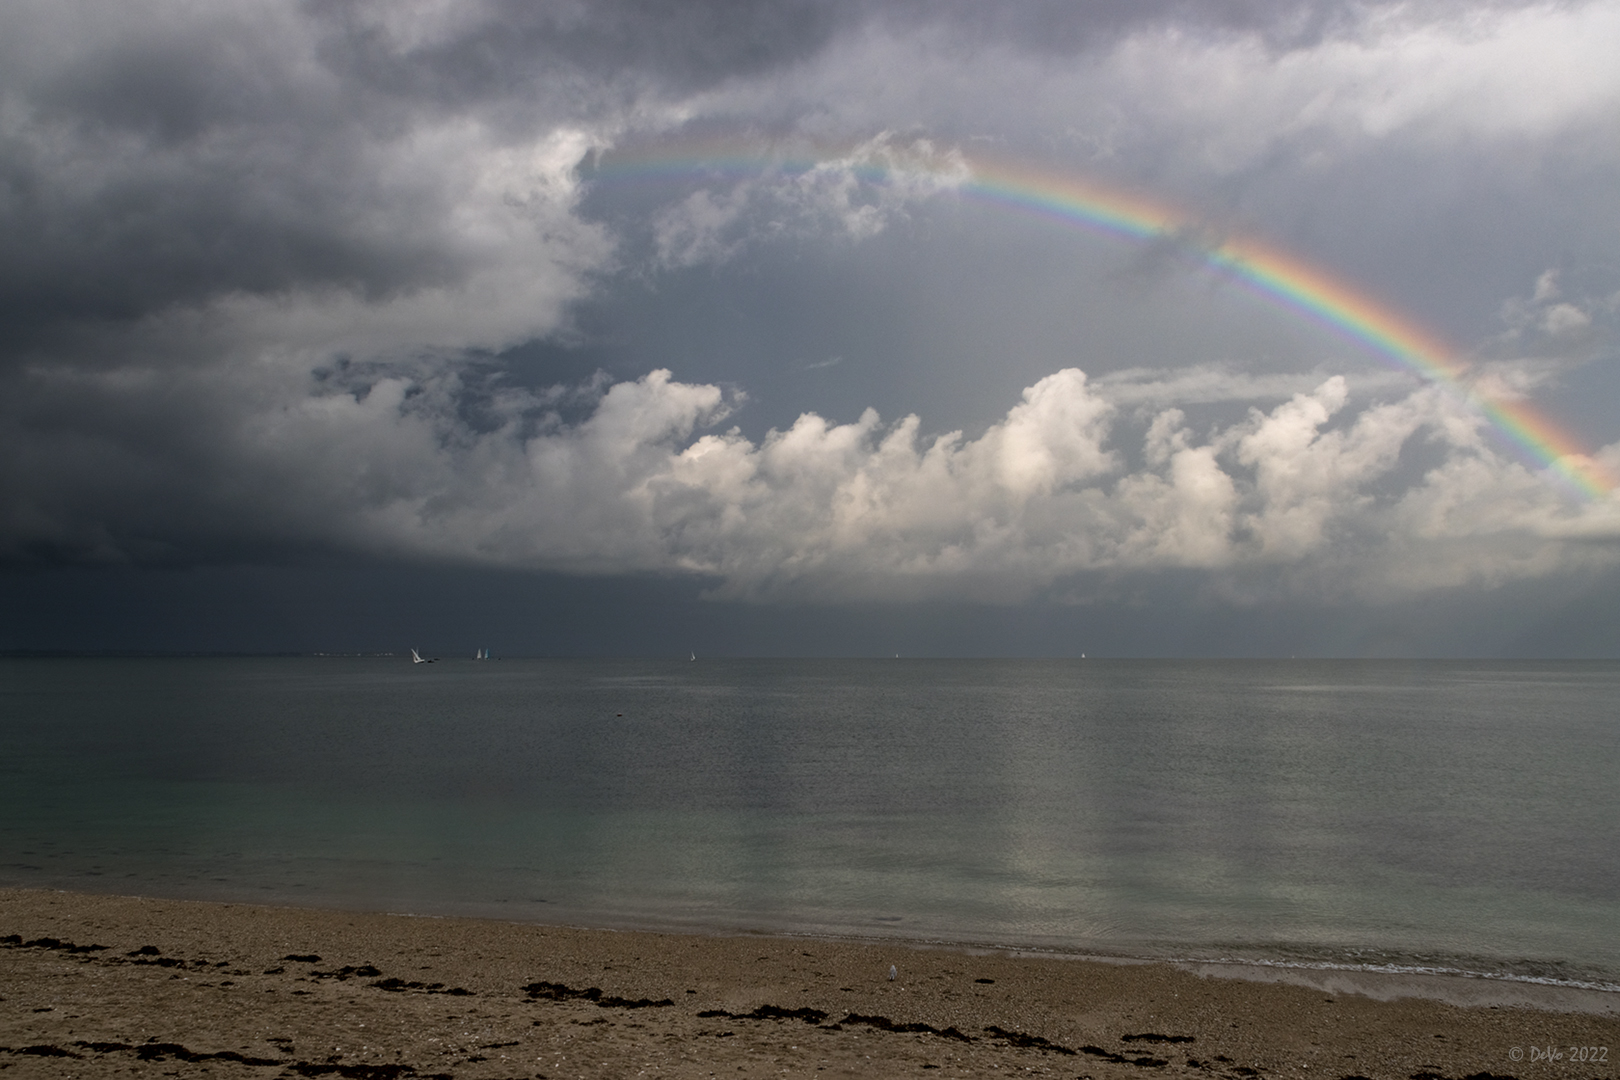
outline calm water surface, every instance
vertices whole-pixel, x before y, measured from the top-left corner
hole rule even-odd
[[[0,883],[615,925],[901,936],[1123,954],[1425,967],[1614,985],[1620,974],[1620,663],[1025,661],[448,661],[424,666],[384,659],[0,660]]]

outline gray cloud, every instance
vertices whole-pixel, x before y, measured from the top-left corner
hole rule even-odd
[[[185,5],[21,5],[7,12],[0,89],[9,105],[0,121],[0,320],[23,341],[34,328],[133,318],[171,306],[233,294],[340,288],[374,298],[452,283],[473,272],[477,256],[459,243],[452,224],[461,190],[446,175],[445,155],[468,153],[467,127],[488,147],[525,146],[569,127],[604,141],[643,124],[662,128],[683,115],[809,112],[865,137],[900,123],[1068,142],[1161,169],[1166,145],[1195,149],[1192,162],[1228,171],[1324,132],[1379,133],[1433,127],[1435,118],[1529,131],[1612,100],[1563,55],[1559,80],[1526,79],[1555,65],[1504,62],[1526,37],[1546,50],[1605,40],[1600,28],[1546,7],[1499,15],[1505,36],[1445,50],[1446,5],[1429,23],[1409,15],[1384,20],[1324,3],[1014,5],[664,4],[468,3],[267,5],[200,11]],[[1055,67],[1051,55],[1067,49],[1086,58]],[[1223,28],[1223,37],[1185,36],[1195,26]],[[1560,17],[1575,37],[1547,38]],[[1343,152],[1318,146],[1303,157]]]
[[[0,122],[6,183],[0,215],[7,257],[0,261],[0,316],[26,341],[30,330],[133,321],[178,305],[196,305],[234,296],[343,291],[371,301],[459,283],[478,273],[487,254],[457,218],[478,179],[464,175],[480,155],[508,153],[557,139],[554,116],[521,132],[498,132],[485,119],[405,100],[380,99],[323,62],[324,28],[281,6],[238,7],[200,14],[190,7],[129,5],[105,10],[52,8],[9,20],[3,80],[8,107]]]
[[[170,550],[267,541],[573,573],[696,573],[719,581],[719,595],[769,599],[1031,599],[1080,574],[1202,569],[1223,575],[1241,593],[1251,570],[1270,567],[1289,587],[1367,597],[1502,581],[1612,563],[1620,554],[1620,514],[1612,504],[1571,501],[1490,446],[1479,417],[1433,386],[1351,411],[1342,377],[1204,436],[1193,432],[1180,408],[1157,411],[1127,469],[1114,423],[1119,407],[1075,369],[1047,376],[979,437],[924,433],[916,416],[885,425],[873,411],[844,425],[810,414],[756,443],[721,427],[737,402],[716,387],[681,383],[663,372],[604,388],[580,421],[565,421],[550,398],[509,390],[498,399],[501,424],[478,433],[456,415],[464,385],[455,373],[427,367],[416,374],[348,372],[321,389],[239,368],[205,393],[173,380],[71,379],[47,387],[62,403],[52,439],[33,431],[9,451],[13,555],[52,550],[112,561],[162,559]],[[1439,452],[1420,476],[1397,476],[1403,450],[1420,440]],[[1122,386],[1134,402],[1186,392],[1183,378],[1155,394],[1140,376]],[[108,421],[138,414],[150,423],[129,432]],[[1620,465],[1620,443],[1604,453],[1610,468]],[[186,421],[194,414],[214,418],[212,429]],[[11,434],[32,426],[14,413]]]
[[[1495,443],[1476,415],[1438,389],[1368,373],[1365,355],[1274,315],[1256,317],[1190,266],[1174,236],[1127,253],[984,221],[954,198],[963,149],[1078,169],[1185,204],[1219,228],[1268,234],[1413,309],[1496,364],[1479,370],[1506,395],[1560,391],[1599,401],[1620,272],[1592,254],[1620,235],[1615,4],[1058,3],[420,3],[12,5],[0,22],[0,560],[8,564],[188,564],[320,551],[560,573],[695,575],[721,596],[762,600],[1095,598],[1127,582],[1190,574],[1230,604],[1299,596],[1393,597],[1611,570],[1617,527],[1613,500],[1573,500]],[[592,302],[605,335],[681,287],[757,308],[760,381],[715,369],[702,319],[677,377],[657,332],[613,374],[571,388],[510,358],[534,342],[593,342],[576,314]],[[580,167],[616,146],[676,146],[713,134],[844,147],[810,170],[691,177],[652,192],[584,185]],[[821,312],[785,272],[835,248],[886,260],[860,277],[863,307]],[[775,403],[770,423],[751,420],[749,397],[770,367],[817,372],[848,410]],[[815,330],[864,317],[927,349],[864,352]],[[897,385],[948,400],[947,420],[906,402],[890,423],[862,407]],[[971,362],[995,374],[955,390],[943,373]],[[1201,312],[1228,312],[1217,357]],[[1612,423],[1600,456],[1620,469]],[[1036,326],[1033,307],[1073,316]]]

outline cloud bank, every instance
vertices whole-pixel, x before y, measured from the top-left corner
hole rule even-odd
[[[1620,269],[1583,249],[1619,237],[1620,75],[1612,61],[1620,4],[1236,3],[971,4],[434,2],[207,6],[149,3],[12,4],[0,18],[0,562],[9,566],[250,562],[312,551],[594,575],[691,574],[718,597],[752,600],[1096,600],[1168,572],[1191,573],[1207,593],[1241,604],[1279,596],[1373,600],[1613,568],[1620,542],[1620,503],[1580,500],[1524,466],[1475,413],[1440,388],[1344,367],[1316,343],[1274,360],[1084,346],[1018,395],[970,402],[974,423],[949,432],[867,408],[881,362],[846,345],[758,360],[839,380],[857,406],[745,431],[752,387],[657,355],[583,381],[520,368],[510,350],[581,339],[580,305],[713,275],[719,291],[819,243],[860,248],[914,224],[916,245],[949,232],[966,287],[939,307],[1020,299],[977,266],[987,247],[951,206],[965,148],[1085,167],[1267,233],[1378,287],[1476,347],[1502,393],[1538,394],[1611,355]],[[617,148],[698,141],[717,131],[769,145],[853,146],[813,168],[696,177],[652,196],[591,187],[592,166]],[[1025,350],[1029,328],[1011,313],[990,328],[1007,357]],[[1173,303],[1142,282],[1141,325],[1171,321]],[[785,287],[760,305],[792,315],[814,300]],[[1112,301],[1098,291],[1074,325],[1084,331]],[[878,284],[900,296],[910,266]],[[1596,453],[1620,470],[1620,442]]]
[[[591,574],[658,572],[703,575],[723,597],[830,601],[946,597],[1011,602],[1055,594],[1083,600],[1125,577],[1166,569],[1203,569],[1236,599],[1301,591],[1373,598],[1610,565],[1620,556],[1620,503],[1578,501],[1504,454],[1482,420],[1440,387],[1424,386],[1356,407],[1341,376],[1232,424],[1196,431],[1182,408],[1157,408],[1140,423],[1076,368],[1046,376],[978,437],[925,433],[916,415],[885,424],[873,410],[843,425],[810,413],[755,442],[725,424],[739,397],[656,370],[637,380],[544,393],[501,389],[488,397],[476,424],[463,417],[468,380],[455,370],[427,368],[414,376],[346,368],[297,388],[247,365],[179,407],[176,382],[109,372],[56,386],[80,414],[210,414],[218,426],[196,445],[139,432],[141,448],[85,438],[30,459],[8,447],[12,486],[11,556],[49,550],[116,562],[265,540],[382,554]],[[1142,400],[1141,377],[1129,384],[1128,400]],[[1620,465],[1620,446],[1608,447],[1603,459]]]

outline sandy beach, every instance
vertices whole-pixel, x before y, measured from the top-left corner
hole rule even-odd
[[[1543,989],[1474,980],[1186,967],[1159,963],[1122,963],[895,942],[853,942],[785,937],[685,935],[0,889],[0,1071],[9,1077],[328,1076],[384,1080],[403,1078],[1028,1075],[1075,1077],[1367,1077],[1373,1080],[1614,1077],[1620,1042],[1620,995]]]

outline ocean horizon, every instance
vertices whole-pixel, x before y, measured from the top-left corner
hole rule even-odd
[[[1610,838],[1620,815],[1615,705],[1620,661],[1026,660],[444,660],[418,665],[402,657],[1,658],[0,884],[617,927],[899,938],[1113,956],[1452,973],[1620,990],[1620,856]]]

